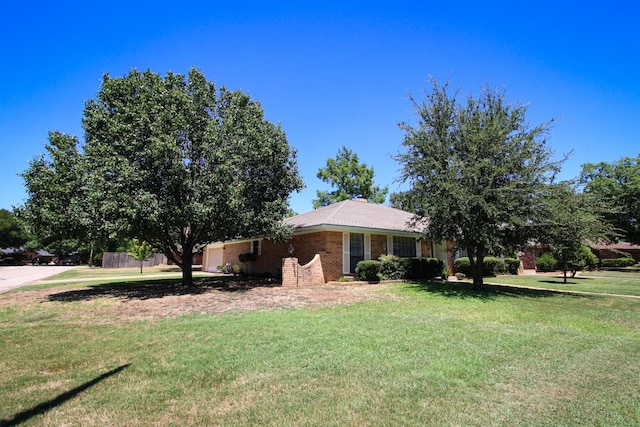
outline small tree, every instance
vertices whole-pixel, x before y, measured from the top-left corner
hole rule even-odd
[[[256,255],[254,253],[250,252],[245,252],[247,253],[243,253],[239,254],[238,259],[243,265],[244,267],[244,273],[247,274],[249,273],[248,264],[256,259]]]
[[[140,261],[140,272],[142,275],[143,269],[143,262],[154,256],[155,250],[148,242],[135,239],[130,242],[128,254],[130,256],[135,260]]]
[[[558,263],[558,267],[563,270],[564,282],[567,283],[567,272],[571,271],[573,277],[578,270],[592,262],[592,258],[586,254],[592,252],[584,246],[591,241],[610,240],[613,235],[613,229],[603,217],[604,204],[590,193],[581,193],[576,190],[574,183],[566,181],[547,186],[545,192],[540,196],[537,212],[537,235],[541,242],[547,244]]]
[[[331,158],[327,159],[326,167],[318,169],[317,177],[326,183],[328,183],[336,189],[330,192],[317,190],[317,199],[313,200],[314,208],[324,206],[341,201],[352,199],[358,197],[366,199],[370,202],[375,203],[385,203],[388,187],[381,188],[373,183],[374,169],[368,166],[364,163],[360,163],[357,154],[344,146],[339,150],[335,159]]]

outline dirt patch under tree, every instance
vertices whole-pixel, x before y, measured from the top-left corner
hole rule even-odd
[[[385,285],[329,285],[309,287],[280,287],[278,283],[269,279],[249,280],[239,280],[226,278],[215,280],[208,279],[196,282],[196,286],[186,287],[175,281],[157,280],[100,284],[79,287],[73,284],[62,285],[50,288],[34,289],[24,288],[20,291],[0,294],[0,305],[62,304],[75,302],[90,305],[90,309],[82,310],[81,317],[91,317],[91,321],[123,321],[160,319],[169,317],[173,318],[186,314],[220,314],[230,312],[244,312],[260,310],[272,310],[311,307],[317,308],[342,305],[363,301],[375,301],[389,298],[389,293],[383,291]],[[78,316],[78,311],[74,310],[73,316]]]

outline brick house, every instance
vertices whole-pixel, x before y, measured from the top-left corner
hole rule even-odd
[[[618,243],[602,244],[594,244],[589,246],[599,259],[607,259],[624,257],[629,256],[633,258],[636,262],[640,262],[640,246],[635,245],[627,242],[616,242]]]
[[[293,254],[301,265],[309,263],[317,253],[320,258],[325,281],[332,281],[354,273],[357,262],[361,260],[376,259],[381,255],[392,254],[404,257],[435,257],[446,260],[447,265],[452,265],[450,253],[445,245],[428,242],[420,239],[420,229],[409,227],[413,214],[387,206],[369,203],[363,199],[343,201],[286,219],[285,223],[293,228],[292,238],[285,242],[278,242],[265,237],[257,237],[252,239],[214,243],[207,246],[204,250],[202,267],[203,271],[217,272],[217,267],[228,263],[241,265],[238,258],[241,253],[251,252],[257,256],[246,266],[249,273],[267,273],[280,276],[283,259],[289,256],[288,249],[290,245],[294,248]]]

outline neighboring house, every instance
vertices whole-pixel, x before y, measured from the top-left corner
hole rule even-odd
[[[28,263],[41,265],[53,263],[55,256],[45,250],[41,249],[34,252],[30,251],[26,252],[26,262]]]
[[[599,259],[610,259],[631,256],[636,262],[640,262],[640,246],[635,245],[625,242],[614,243],[597,245],[590,245],[591,249]]]
[[[354,274],[357,263],[361,260],[377,259],[380,255],[391,254],[403,257],[435,257],[446,260],[447,265],[452,264],[447,247],[441,244],[433,244],[420,239],[420,229],[411,229],[409,223],[414,214],[386,206],[370,203],[363,199],[338,202],[300,215],[285,219],[285,223],[293,228],[292,238],[285,242],[278,242],[265,238],[259,238],[210,244],[205,248],[202,267],[204,271],[217,271],[217,267],[228,263],[240,265],[239,258],[240,253],[252,252],[256,255],[255,260],[250,262],[247,268],[251,273],[268,273],[279,276],[283,259],[289,256],[288,249],[291,244],[294,249],[293,255],[301,265],[308,263],[318,254],[321,261],[325,281],[331,281]]]
[[[0,248],[0,255],[1,263],[12,264],[35,264],[42,265],[52,263],[54,259],[54,255],[42,249],[35,251],[27,251],[22,247],[18,248]]]
[[[640,262],[640,246],[635,245],[625,242],[617,242],[619,243],[600,244],[590,243],[587,245],[596,256],[600,259],[610,259],[631,256],[636,262]],[[550,249],[546,246],[538,243],[530,242],[524,249],[520,259],[525,270],[530,269],[536,269],[536,259],[545,252],[550,252]]]

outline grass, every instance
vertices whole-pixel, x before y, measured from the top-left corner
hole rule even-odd
[[[575,291],[640,296],[640,273],[608,271],[595,271],[593,272],[581,272],[574,278],[568,276],[566,285],[563,282],[562,272],[557,275],[504,276],[485,278],[485,282],[489,283],[508,284],[523,286],[528,286],[547,289],[555,289]]]
[[[175,266],[166,266],[144,267],[141,274],[139,267],[131,268],[100,268],[102,267],[91,268],[87,266],[80,266],[49,277],[43,280],[81,279],[86,278],[116,277],[133,276],[166,275],[168,277],[181,277],[181,271],[179,267]],[[200,271],[193,271],[193,277],[200,277],[208,274]]]
[[[377,426],[400,425],[598,425],[617,426],[638,425],[640,421],[640,301],[627,298],[562,294],[494,286],[484,293],[471,292],[467,283],[379,284],[375,289],[383,298],[376,301],[318,309],[294,309],[208,315],[204,314],[152,321],[118,321],[106,318],[88,322],[83,313],[112,302],[102,298],[85,301],[0,304],[0,397],[0,425],[110,425],[114,426],[189,425],[324,425]]]

